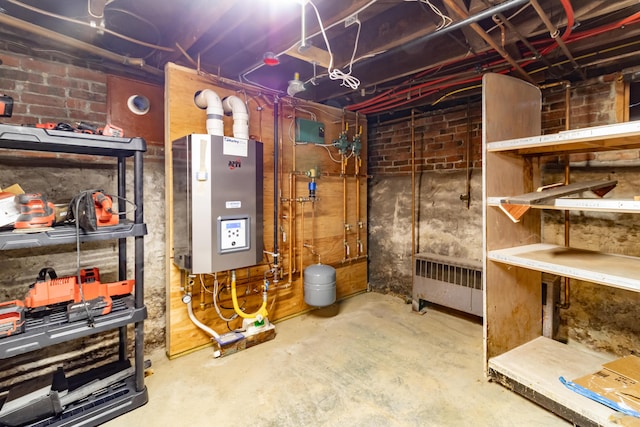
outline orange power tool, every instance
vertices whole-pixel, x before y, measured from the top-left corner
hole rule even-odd
[[[49,227],[53,225],[55,218],[55,208],[53,203],[47,201],[46,197],[39,193],[29,193],[16,196],[16,200],[20,207],[20,214],[16,220],[14,227],[17,229],[29,229]]]
[[[35,283],[31,285],[30,289],[24,300],[25,306],[29,308],[33,308],[46,307],[55,304],[73,302],[78,303],[82,301],[82,292],[84,295],[84,300],[89,301],[101,297],[108,299],[113,296],[130,294],[134,286],[134,280],[127,280],[110,283],[101,283],[99,280],[99,273],[97,268],[87,269],[82,269],[80,272],[81,290],[76,276],[72,276],[58,277],[53,269],[49,268],[45,268],[40,271]],[[51,279],[46,279],[47,273]]]
[[[23,302],[19,300],[0,303],[0,338],[24,332],[25,316],[25,312],[26,310]]]
[[[119,219],[118,215],[114,213],[113,208],[113,203],[111,197],[101,192],[95,192],[92,196],[94,201],[96,212],[97,226],[107,226],[116,225],[119,223]]]

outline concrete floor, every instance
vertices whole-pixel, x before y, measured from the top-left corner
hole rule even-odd
[[[277,335],[274,340],[226,357],[215,359],[209,348],[169,361],[161,351],[151,354],[153,374],[146,378],[150,400],[148,404],[104,425],[109,427],[234,425],[239,426],[377,426],[568,426],[565,421],[501,386],[487,381],[483,373],[482,324],[434,310],[420,316],[399,298],[369,292],[328,307],[276,324]]]

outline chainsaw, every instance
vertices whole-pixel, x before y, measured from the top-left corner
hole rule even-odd
[[[53,268],[43,268],[39,273],[35,282],[31,285],[24,300],[16,300],[0,303],[0,338],[25,332],[26,319],[30,317],[38,317],[62,306],[66,312],[68,323],[86,319],[92,320],[94,316],[104,315],[110,313],[112,308],[112,297],[130,294],[134,287],[135,280],[127,280],[108,283],[100,282],[98,268],[81,269],[79,276],[70,276],[58,277]]]

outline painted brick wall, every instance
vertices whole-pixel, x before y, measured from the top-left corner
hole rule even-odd
[[[470,167],[481,168],[481,146],[482,142],[481,117],[481,106],[475,103],[470,110],[471,120],[469,121],[466,107],[446,110],[440,110],[416,116],[415,121],[416,155],[416,171],[442,171],[466,168],[466,144],[469,122],[471,129],[471,150]],[[409,175],[411,171],[411,121],[409,119],[386,124],[369,124],[369,174],[376,176],[396,176]],[[571,107],[570,123],[572,129],[610,124],[615,123],[615,98],[614,77],[607,77],[571,89],[570,103]],[[542,129],[544,133],[554,133],[565,130],[565,92],[563,88],[551,88],[543,91]],[[637,154],[627,152],[575,155],[573,161],[602,158],[610,161],[618,159],[625,160],[637,158]]]
[[[574,129],[615,123],[615,93],[614,78],[610,76],[593,81],[586,85],[579,85],[570,89],[570,127]],[[543,91],[542,129],[544,134],[551,134],[565,130],[566,122],[566,93],[564,88],[551,88]]]
[[[416,159],[416,171],[450,170],[466,168],[466,143],[469,126],[471,130],[470,134],[472,143],[471,154],[471,167],[481,167],[481,112],[479,104],[471,107],[471,122],[467,121],[467,108],[444,111],[437,111],[424,115],[418,115],[415,119]],[[386,125],[376,126],[369,126],[369,146],[368,170],[371,175],[380,176],[410,175],[411,171],[411,121],[407,120]]]
[[[98,127],[104,126],[108,119],[108,76],[102,71],[72,64],[33,58],[29,56],[2,51],[3,46],[0,41],[0,93],[14,97],[13,117],[0,119],[1,123],[18,125],[42,123],[67,123],[74,126],[79,122],[85,122]],[[161,138],[147,139],[147,151],[144,156],[146,162],[164,163],[164,142]],[[45,153],[30,152],[15,155],[26,157],[52,157]],[[86,159],[86,156],[65,155],[69,158]],[[153,106],[161,111],[162,103],[160,99],[160,106]],[[131,136],[125,127],[125,136]]]
[[[0,68],[0,91],[14,98],[13,117],[1,119],[8,124],[29,124],[51,122],[66,122],[72,124],[82,121],[99,124],[106,122],[107,115],[106,92],[106,75],[101,72],[67,64],[37,60],[26,56],[1,53],[2,64]]]

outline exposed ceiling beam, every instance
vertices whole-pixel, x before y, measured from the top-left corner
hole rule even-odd
[[[436,32],[431,32],[394,49],[355,65],[353,75],[357,76],[359,71],[366,67],[368,78],[364,84],[369,87],[416,73],[456,58],[463,57],[469,53],[458,44],[452,43],[442,44],[442,36],[448,32],[467,25],[472,21],[479,20],[496,13],[511,9],[527,2],[523,0],[516,2],[505,2],[501,4],[477,13],[467,19],[459,19],[453,24],[446,28]],[[323,81],[320,88],[316,88],[317,92],[323,95],[316,101],[322,101],[347,94],[352,91],[332,82]],[[435,38],[440,44],[426,42]],[[387,67],[388,63],[393,63],[394,67]],[[512,35],[512,42],[516,40],[516,36]],[[491,47],[487,46],[484,51],[489,51]]]
[[[190,7],[181,9],[181,20],[176,21],[176,29],[173,38],[176,41],[172,47],[180,46],[184,51],[188,51],[199,39],[209,31],[212,26],[217,25],[219,20],[234,6],[234,2],[222,2],[214,7],[210,7],[210,1],[206,0],[194,0]],[[157,61],[161,66],[168,62],[175,62],[183,56],[182,52],[176,48],[176,51],[172,53],[158,54]]]
[[[479,36],[469,27],[465,27],[460,30],[465,36],[466,41],[474,53],[475,52],[479,52],[485,50],[487,46],[486,42]],[[471,14],[470,7],[470,0],[466,3],[461,0],[454,0],[459,8],[466,11],[469,16]],[[447,9],[448,15],[454,19],[456,15],[452,8],[449,5],[445,4],[445,8]]]
[[[595,20],[601,17],[633,6],[640,7],[638,0],[620,0],[616,1],[604,0],[572,0],[574,15],[581,18],[577,23]],[[532,37],[546,33],[548,34],[546,27],[542,21],[528,18],[523,19],[516,17],[513,22],[522,34]],[[567,17],[563,8],[559,7],[559,3],[555,0],[551,3],[548,1],[540,1],[542,7],[547,13],[556,26],[564,30],[567,24]]]

